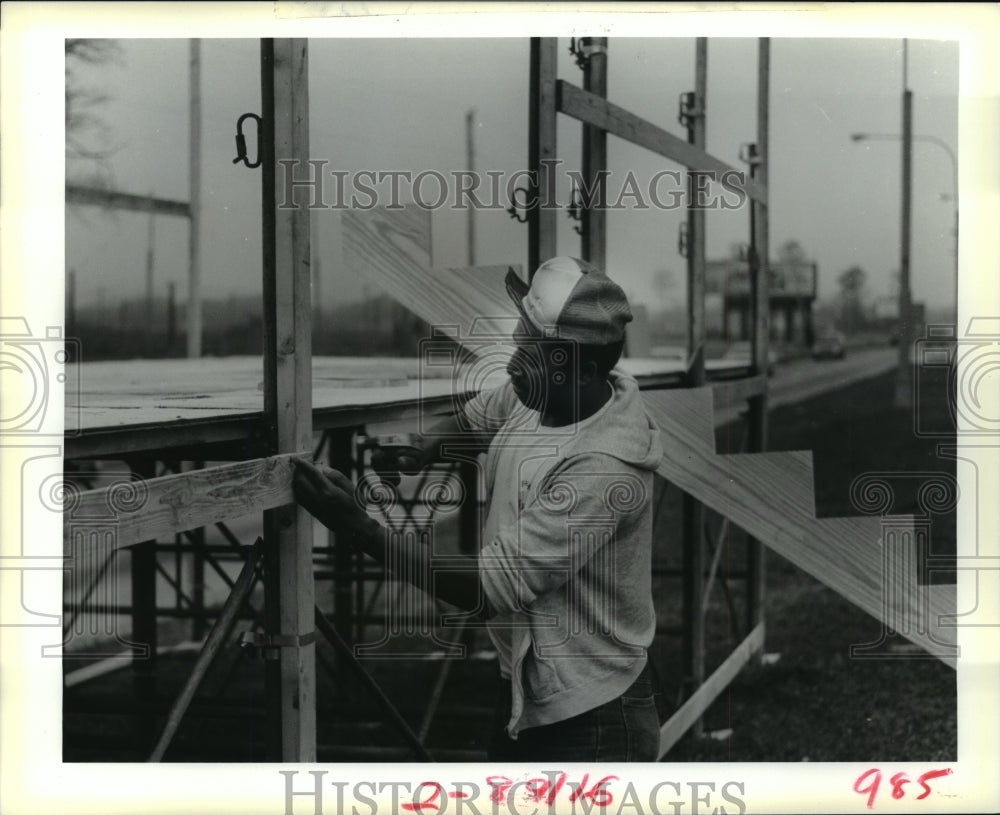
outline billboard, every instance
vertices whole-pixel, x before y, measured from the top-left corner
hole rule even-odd
[[[816,289],[817,267],[815,263],[800,261],[778,261],[771,264],[769,268],[769,290],[771,298],[780,297],[815,299]],[[717,294],[732,298],[750,297],[750,282],[749,265],[747,261],[736,259],[719,260],[706,262],[706,272],[705,287],[706,294]]]

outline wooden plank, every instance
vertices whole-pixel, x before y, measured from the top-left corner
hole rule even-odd
[[[184,716],[215,658],[223,648],[253,587],[254,578],[262,542],[258,539],[257,543],[251,548],[243,567],[216,620],[180,693],[171,707],[163,730],[149,758],[148,762],[161,762],[177,731]]]
[[[742,528],[770,548],[877,619],[887,623],[897,619],[921,619],[920,610],[909,607],[913,595],[897,592],[897,604],[886,609],[886,581],[890,575],[911,583],[917,576],[893,562],[883,564],[883,524],[879,517],[815,518],[810,452],[716,455],[711,427],[711,388],[700,389],[652,391],[643,394],[647,411],[660,428],[665,454],[658,469],[659,474]],[[941,645],[954,646],[956,631],[931,620],[928,630],[903,632],[909,639],[937,656]],[[954,658],[944,655],[941,660],[954,666]],[[901,531],[913,537],[912,524]]]
[[[278,191],[274,182],[275,159],[292,159],[304,167],[309,159],[308,50],[307,39],[275,39],[262,59],[262,76],[269,73],[271,79],[261,86],[266,100],[264,121],[271,123],[265,162],[263,207],[266,230],[273,230],[265,245],[264,282],[265,342],[264,413],[275,453],[311,451],[312,439],[310,217],[304,189]],[[312,571],[312,519],[302,507],[291,503],[265,514],[265,613],[269,635],[298,637],[296,644],[279,649],[279,659],[268,666],[269,718],[273,727],[280,727],[280,733],[272,731],[271,752],[284,761],[313,762],[316,757],[315,641],[300,639],[314,631],[315,588]],[[290,199],[296,206],[282,205]]]
[[[715,172],[718,177],[727,172],[742,172],[735,167],[688,143],[680,138],[612,103],[587,92],[563,80],[558,80],[556,84],[556,104],[559,111],[580,121],[600,127],[612,134],[678,163],[687,168]],[[743,187],[750,198],[766,204],[767,192],[763,185],[747,179]]]
[[[410,207],[400,210],[376,209],[365,211],[345,211],[342,216],[345,266],[350,272],[378,282],[396,300],[433,327],[445,327],[467,346],[478,352],[489,350],[483,343],[483,337],[509,336],[517,318],[517,311],[506,292],[504,281],[508,266],[492,266],[462,269],[430,269],[430,213],[424,209]],[[420,372],[432,371],[433,367],[424,366]]]
[[[762,623],[757,625],[716,670],[694,692],[660,729],[660,745],[657,760],[662,759],[670,749],[700,718],[705,711],[725,688],[730,684],[750,658],[763,647],[764,637],[764,627]]]
[[[71,509],[64,513],[63,530],[67,545],[75,535],[82,542],[86,542],[87,522],[99,519],[115,529],[115,548],[132,546],[143,541],[166,538],[178,533],[217,522],[226,522],[291,502],[292,455],[288,454],[159,477],[139,482],[125,482],[82,493]]]
[[[717,413],[724,409],[741,403],[766,391],[767,387],[767,375],[758,375],[746,378],[717,382],[712,384],[714,399],[714,406]]]
[[[150,213],[190,218],[190,208],[187,202],[148,196],[137,195],[67,183],[65,187],[66,205],[98,206],[107,209],[118,209],[141,213]]]
[[[558,209],[556,205],[555,167],[557,139],[556,112],[557,39],[533,37],[530,41],[528,170],[538,181],[529,192],[529,200],[534,198],[536,205],[528,211],[528,279],[542,262],[556,255],[556,217]]]

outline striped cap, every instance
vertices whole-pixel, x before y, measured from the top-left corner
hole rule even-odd
[[[626,324],[633,318],[624,290],[597,268],[580,259],[560,255],[546,261],[538,267],[529,286],[510,268],[506,278],[507,290],[528,325],[533,327],[543,335],[574,340],[585,344],[606,345],[624,340]]]

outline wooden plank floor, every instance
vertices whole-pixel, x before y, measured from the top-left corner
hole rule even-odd
[[[203,420],[207,418],[260,414],[263,404],[263,366],[259,357],[231,357],[223,358],[114,361],[85,363],[69,366],[66,390],[66,434],[141,425]],[[378,406],[415,404],[419,399],[445,397],[453,392],[453,368],[422,366],[417,358],[316,357],[313,362],[313,406],[316,411],[332,409],[357,410],[357,420],[363,421],[366,409]],[[672,360],[626,360],[623,367],[641,379],[679,376],[684,366]]]

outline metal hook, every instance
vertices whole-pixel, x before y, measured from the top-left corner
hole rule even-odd
[[[758,152],[756,143],[744,143],[740,146],[739,153],[739,158],[742,162],[746,163],[752,167],[760,163],[760,158]]]
[[[692,91],[680,93],[678,103],[678,122],[687,129],[691,128],[693,124],[693,120],[704,115],[704,110],[701,105],[696,93]]]
[[[236,143],[237,153],[237,157],[232,160],[235,165],[241,161],[249,168],[257,168],[262,162],[259,148],[260,140],[263,124],[261,117],[253,113],[245,113],[239,117],[237,124]],[[252,163],[248,159],[246,140],[243,131],[243,124],[248,117],[254,119],[257,127],[258,149],[258,153],[256,161]]]
[[[530,191],[522,187],[517,187],[511,194],[511,204],[506,210],[511,217],[520,223],[525,223],[529,220],[526,214],[522,217],[519,213],[519,209],[526,212],[529,206]],[[523,194],[525,201],[522,203],[518,201],[518,193]]]

